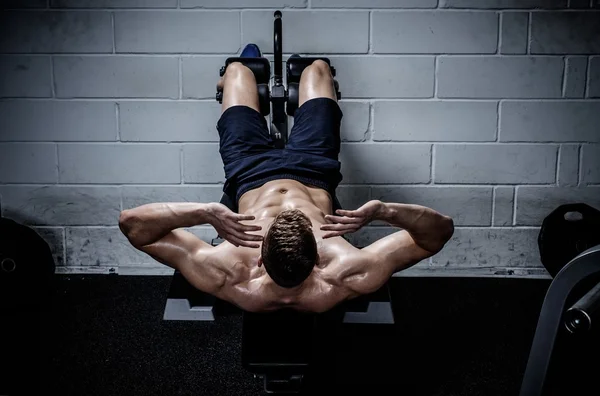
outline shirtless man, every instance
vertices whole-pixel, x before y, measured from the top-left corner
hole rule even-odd
[[[238,213],[219,203],[154,203],[123,211],[119,219],[120,228],[132,245],[164,264],[179,270],[192,286],[248,311],[260,312],[291,308],[302,311],[323,312],[346,300],[378,290],[395,272],[405,269],[438,252],[453,234],[453,220],[427,207],[371,200],[356,210],[339,210],[334,214],[335,189],[342,179],[339,162],[341,111],[337,103],[334,81],[327,62],[315,61],[303,71],[300,82],[299,105],[286,149],[274,149],[264,117],[260,116],[257,86],[253,73],[239,62],[230,64],[219,84],[223,89],[222,114],[217,126],[226,179],[224,191],[236,198]],[[356,231],[374,220],[380,220],[402,229],[361,249],[356,248],[341,236]],[[214,247],[182,229],[203,224],[211,224],[225,241]]]

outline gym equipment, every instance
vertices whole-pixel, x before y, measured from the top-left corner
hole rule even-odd
[[[264,58],[251,58],[231,57],[226,60],[225,65],[220,70],[220,76],[224,75],[228,66],[234,62],[239,62],[251,69],[257,82],[261,115],[266,116],[271,113],[270,106],[272,102],[272,114],[270,132],[277,148],[284,148],[287,141],[288,131],[288,115],[293,117],[298,106],[299,97],[298,93],[300,78],[304,69],[316,60],[322,60],[330,66],[332,76],[336,77],[336,71],[327,57],[290,57],[286,62],[286,78],[288,86],[287,91],[283,85],[282,60],[283,47],[282,42],[282,15],[280,11],[275,11],[274,16],[274,70],[273,83],[269,91],[270,69],[270,62]],[[334,79],[337,99],[341,99],[338,82]],[[217,91],[216,100],[222,104],[223,91]]]
[[[49,245],[33,229],[8,218],[0,217],[0,307],[4,310],[13,311],[42,309],[44,304],[41,303],[51,294],[53,277],[55,272],[55,264]]]
[[[600,243],[600,211],[584,203],[572,203],[559,206],[544,219],[538,237],[538,243],[541,261],[551,276],[555,276],[565,264],[582,252]]]
[[[556,362],[565,349],[564,343],[568,341],[574,350],[569,353],[584,352],[593,345],[599,345],[600,325],[600,240],[600,212],[584,203],[560,205],[544,219],[538,242],[543,263],[553,278],[543,303],[524,375],[520,392],[520,396],[541,396],[547,393],[551,380],[568,375],[561,371],[552,376],[548,374],[556,371]],[[583,365],[572,373],[576,378],[565,386],[571,387],[566,392],[570,394],[579,394],[573,388],[580,385],[583,378],[593,379],[593,368]],[[574,366],[578,361],[568,361],[567,366]],[[592,374],[582,372],[582,368],[592,371]],[[553,389],[553,396],[558,391]]]
[[[379,290],[345,303],[324,314],[301,313],[291,310],[282,310],[272,313],[243,313],[242,366],[264,380],[264,390],[269,393],[281,392],[290,393],[300,392],[305,374],[314,362],[313,347],[323,334],[322,330],[316,331],[316,323],[333,325],[352,324],[393,324],[394,320],[388,283]],[[283,85],[282,48],[282,14],[278,10],[274,14],[274,70],[273,83],[269,91],[270,63],[266,58],[228,58],[220,71],[220,76],[224,75],[228,66],[234,62],[240,62],[252,71],[257,81],[261,115],[266,116],[272,113],[270,133],[279,149],[286,146],[288,130],[288,115],[293,117],[298,107],[298,97],[300,78],[304,69],[318,59],[328,64],[334,77],[337,73],[327,57],[290,57],[286,63],[287,90]],[[175,271],[163,316],[163,320],[187,320],[210,321],[217,320],[217,311],[221,301],[192,287],[179,272]],[[237,202],[225,191],[220,202],[234,211],[238,211]],[[333,199],[333,210],[342,209],[340,202],[334,194]],[[224,241],[218,234],[212,241],[212,245],[216,246]],[[222,104],[223,93],[217,91],[216,100]],[[340,99],[339,84],[334,80],[337,98]],[[293,343],[282,340],[282,336],[288,339],[294,339]]]

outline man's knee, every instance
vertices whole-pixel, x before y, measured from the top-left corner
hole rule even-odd
[[[224,77],[227,78],[250,78],[254,79],[254,76],[251,70],[240,62],[233,62],[228,65]]]
[[[303,79],[305,77],[313,79],[313,78],[317,79],[332,78],[330,68],[326,61],[320,60],[315,60],[312,64],[305,68],[302,74]]]

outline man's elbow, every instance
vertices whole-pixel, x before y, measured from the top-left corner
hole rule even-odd
[[[137,227],[135,226],[136,222],[135,216],[133,216],[130,210],[124,210],[120,212],[119,221],[119,227],[121,231],[127,238],[133,246],[139,245],[136,243],[137,239],[136,235],[138,235],[136,231]]]

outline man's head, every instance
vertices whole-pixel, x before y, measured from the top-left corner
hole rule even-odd
[[[294,287],[302,283],[310,274],[318,261],[317,246],[310,219],[300,210],[295,209],[282,211],[274,220],[263,239],[261,259],[269,276],[280,286],[288,288]]]

